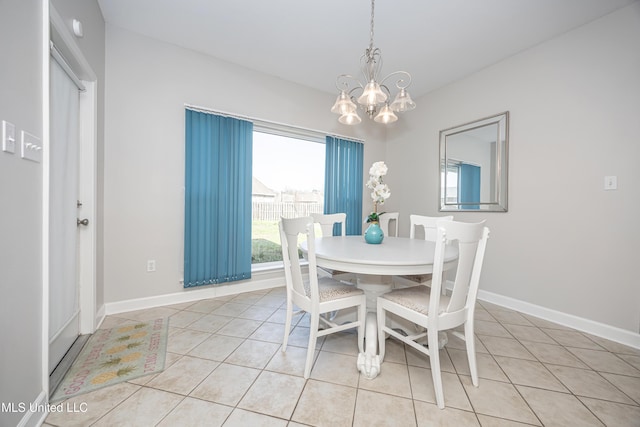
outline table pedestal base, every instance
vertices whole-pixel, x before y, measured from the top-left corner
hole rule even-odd
[[[391,291],[392,287],[391,277],[383,276],[357,275],[357,287],[364,291],[367,299],[367,314],[365,324],[365,352],[358,355],[357,368],[367,379],[374,379],[380,372],[380,361],[378,353],[377,316],[377,298],[385,293]]]
[[[393,284],[390,277],[380,276],[358,275],[357,280],[357,287],[363,290],[367,298],[367,312],[364,329],[365,333],[365,349],[364,353],[359,353],[357,360],[357,369],[366,379],[373,379],[377,377],[381,370],[381,362],[378,353],[377,314],[377,297],[392,290]],[[386,324],[394,329],[399,329],[410,335],[420,332],[416,325],[404,319],[397,318],[394,316],[389,316]],[[342,311],[338,313],[333,321],[339,324],[348,321],[354,321],[356,316],[355,311]],[[448,340],[447,334],[442,331],[439,335],[439,349],[443,348],[446,344]],[[426,337],[420,342],[426,345],[427,339]]]
[[[368,312],[366,317],[365,330],[365,353],[359,353],[357,361],[357,369],[368,379],[373,379],[380,373],[380,361],[378,353],[377,336],[377,318],[376,314],[372,312]]]

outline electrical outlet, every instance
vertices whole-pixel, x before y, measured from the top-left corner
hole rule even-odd
[[[148,260],[147,263],[147,272],[155,272],[156,270],[156,261],[154,260]]]

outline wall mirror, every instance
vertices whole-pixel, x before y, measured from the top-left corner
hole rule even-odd
[[[509,112],[503,113],[440,131],[440,211],[480,211],[507,212],[507,185]]]

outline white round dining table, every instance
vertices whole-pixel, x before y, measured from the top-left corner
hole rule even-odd
[[[435,242],[425,240],[400,237],[385,237],[381,244],[367,244],[362,236],[340,236],[316,238],[314,242],[317,266],[329,269],[355,273],[357,277],[357,286],[363,290],[367,296],[367,316],[365,328],[366,345],[365,352],[359,354],[357,364],[359,370],[368,378],[375,378],[380,371],[380,362],[378,357],[376,307],[377,297],[391,290],[393,285],[389,277],[386,281],[383,277],[432,273],[435,250]],[[445,248],[445,270],[452,268],[456,263],[458,255],[457,247],[448,245]],[[300,248],[306,258],[308,250],[307,241],[300,243]]]
[[[318,266],[355,273],[377,275],[407,275],[431,273],[433,269],[433,263],[435,251],[435,242],[419,239],[414,239],[399,237],[385,237],[381,244],[370,244],[366,243],[363,236],[340,236],[315,238],[315,253]],[[458,256],[457,248],[448,245],[445,249],[445,268],[456,261]],[[302,242],[300,246],[303,252],[307,251],[307,242]]]

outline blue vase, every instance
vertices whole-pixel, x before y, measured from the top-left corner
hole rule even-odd
[[[379,244],[383,241],[384,235],[382,230],[377,222],[372,222],[368,227],[365,232],[364,236],[367,243],[372,244]]]

